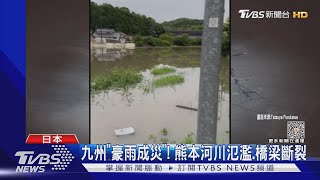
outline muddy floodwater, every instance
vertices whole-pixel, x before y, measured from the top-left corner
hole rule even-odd
[[[196,109],[198,108],[198,96],[200,72],[200,56],[201,48],[192,48],[139,48],[135,50],[118,50],[96,49],[91,49],[91,79],[106,73],[110,72],[114,69],[134,69],[139,71],[144,77],[142,82],[136,87],[126,90],[112,90],[91,94],[91,143],[148,143],[161,142],[161,137],[170,140],[169,142],[181,143],[188,135],[197,133],[197,111],[175,107],[178,105]],[[229,60],[225,57],[222,61],[220,88],[219,96],[220,94],[218,129],[218,143],[229,143]],[[156,78],[150,71],[151,69],[164,66],[174,68],[176,71],[170,74],[178,74],[184,76],[184,82],[181,84],[167,87],[157,88],[150,92],[145,92],[140,88],[147,82],[149,82]],[[116,137],[114,130],[128,127],[134,127],[135,133],[131,135]],[[162,134],[164,128],[168,132]]]

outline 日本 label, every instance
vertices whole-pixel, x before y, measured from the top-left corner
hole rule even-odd
[[[31,134],[27,137],[26,144],[79,144],[79,142],[75,134]]]

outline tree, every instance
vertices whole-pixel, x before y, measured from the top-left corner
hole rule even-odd
[[[186,46],[191,45],[191,42],[189,37],[188,34],[185,34],[178,36],[174,38],[174,45],[181,46]]]
[[[166,31],[177,30],[202,30],[203,28],[203,20],[193,19],[184,18],[180,18],[172,21],[163,22],[162,24]]]
[[[222,55],[225,56],[229,55],[230,53],[230,47],[231,49],[230,42],[230,32],[229,17],[224,25],[223,34],[222,52]]]
[[[174,40],[175,39],[171,36],[167,34],[163,34],[159,36],[160,39],[168,42],[172,45]]]
[[[116,30],[127,34],[132,35],[154,36],[158,37],[161,34],[165,32],[161,24],[157,23],[154,19],[141,15],[131,12],[128,8],[122,7],[113,7],[112,5],[105,3],[101,5],[91,2],[91,31],[95,31],[98,28],[111,28]]]

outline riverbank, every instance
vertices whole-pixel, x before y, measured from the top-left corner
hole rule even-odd
[[[201,46],[137,46],[136,49],[146,49],[153,48],[158,49],[156,48],[160,49],[164,49],[177,48],[201,48]]]
[[[135,43],[101,43],[103,44],[99,43],[95,43],[91,42],[90,46],[94,48],[99,48],[114,49],[127,49],[132,50],[136,48]]]
[[[90,46],[94,48],[98,48],[115,49],[130,49],[128,50],[136,49],[153,48],[164,48],[162,49],[171,48],[200,48],[201,46],[202,45],[198,45],[180,46],[174,46],[176,45],[170,46],[151,46],[147,45],[141,46],[136,46],[135,43],[102,43],[104,44],[96,43],[92,43],[92,41]]]

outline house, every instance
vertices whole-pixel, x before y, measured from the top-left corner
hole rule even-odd
[[[92,34],[93,40],[94,42],[99,43],[125,43],[128,36],[125,34],[121,32],[115,32],[114,29],[100,28],[99,28]]]

